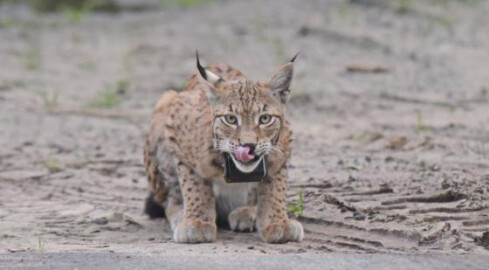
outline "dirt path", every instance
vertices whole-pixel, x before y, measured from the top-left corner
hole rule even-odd
[[[489,1],[414,1],[412,6],[400,6],[394,1],[294,1],[269,1],[215,1],[186,9],[170,7],[164,10],[114,15],[91,14],[74,23],[64,15],[32,16],[23,8],[0,8],[0,211],[0,252],[46,251],[51,252],[70,251],[163,252],[167,250],[197,253],[247,253],[402,252],[448,252],[489,254],[489,55]],[[194,72],[194,48],[200,49],[204,63],[224,61],[240,69],[251,78],[263,81],[280,64],[298,51],[303,52],[298,60],[289,114],[294,126],[296,140],[292,163],[289,200],[297,204],[298,193],[305,194],[304,212],[301,218],[306,230],[305,242],[300,244],[266,245],[254,234],[237,234],[220,230],[217,243],[194,246],[173,244],[169,228],[163,220],[148,220],[141,212],[147,191],[142,160],[142,142],[152,107],[160,94],[170,88],[179,89],[187,76]]]

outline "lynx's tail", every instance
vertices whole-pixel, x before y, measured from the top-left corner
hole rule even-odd
[[[163,207],[160,203],[156,202],[154,198],[154,194],[150,193],[146,200],[144,212],[152,219],[161,218],[165,218],[165,211]]]

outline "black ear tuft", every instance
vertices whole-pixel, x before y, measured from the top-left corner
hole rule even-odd
[[[207,75],[204,67],[202,67],[200,63],[199,58],[198,50],[196,50],[196,64],[199,72],[202,77],[206,80],[207,80]]]
[[[294,57],[289,61],[293,63],[297,57],[300,53],[299,51],[298,54],[297,52],[295,56],[294,54]]]

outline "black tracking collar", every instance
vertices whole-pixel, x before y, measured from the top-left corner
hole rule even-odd
[[[255,170],[249,173],[245,173],[240,171],[236,166],[231,157],[230,154],[225,154],[225,178],[227,183],[240,183],[257,182],[261,182],[266,178],[267,174],[265,159],[263,158],[260,163],[255,169]]]

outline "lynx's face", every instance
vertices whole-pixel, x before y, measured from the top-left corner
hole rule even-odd
[[[246,172],[254,170],[264,156],[272,151],[281,151],[276,145],[281,130],[284,113],[284,107],[273,97],[269,88],[264,84],[248,82],[235,82],[223,86],[227,94],[215,100],[213,108],[214,117],[213,128],[214,148],[221,152],[229,153],[240,171]],[[241,146],[249,149],[243,153],[237,153]],[[249,155],[249,159],[242,155]]]
[[[198,64],[199,70],[203,78],[209,82],[206,93],[211,104],[213,115],[213,139],[214,149],[220,152],[229,154],[238,169],[245,173],[253,171],[260,163],[264,156],[274,151],[280,152],[282,151],[277,145],[284,119],[285,104],[288,98],[293,66],[291,62],[283,66],[265,83],[246,81],[227,82],[211,72],[203,68]]]

